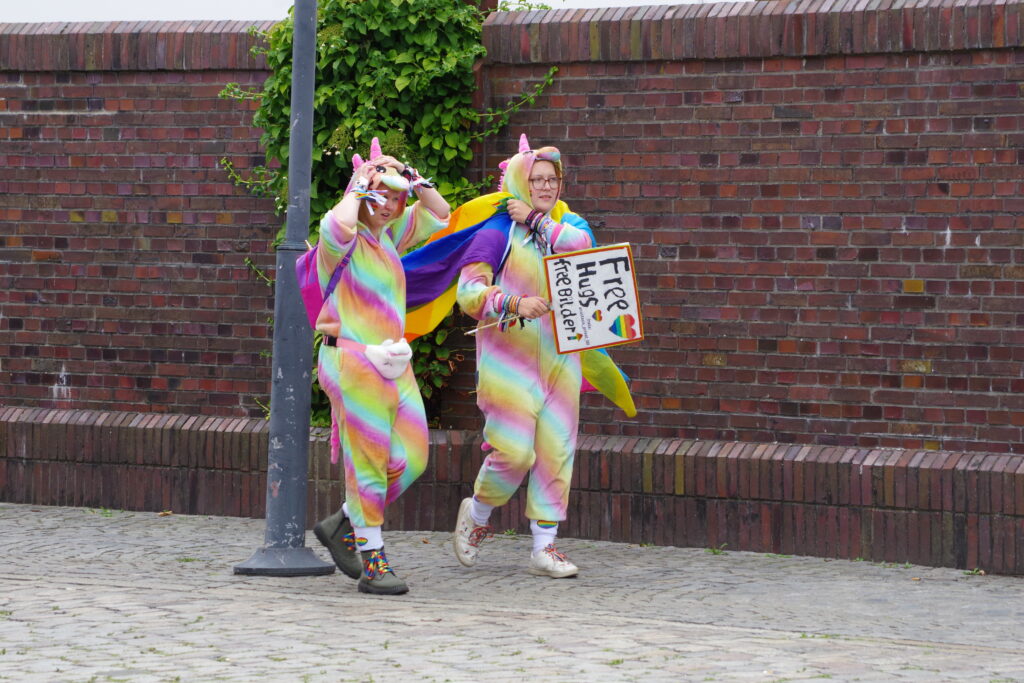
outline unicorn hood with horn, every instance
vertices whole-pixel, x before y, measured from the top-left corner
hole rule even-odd
[[[543,147],[536,150],[531,150],[526,135],[521,133],[519,144],[519,149],[517,154],[499,164],[502,174],[499,184],[501,191],[510,194],[517,199],[531,204],[529,180],[535,161],[549,161],[554,165],[557,177],[562,178],[564,174],[560,151],[556,147],[550,146]],[[562,214],[569,209],[563,205]]]
[[[408,179],[400,174],[397,170],[391,167],[386,167],[384,172],[380,177],[377,187],[382,184],[391,189],[401,192],[408,192],[410,189],[410,183]],[[371,142],[369,157],[366,161],[357,153],[352,156],[353,172],[358,171],[363,165],[371,160],[381,157],[383,154],[378,137],[374,137]],[[357,175],[353,173],[345,192],[351,191]]]

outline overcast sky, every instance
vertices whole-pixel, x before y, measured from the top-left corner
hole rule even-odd
[[[246,20],[277,19],[285,17],[294,0],[55,0],[0,0],[0,22],[36,22],[158,20],[220,19]],[[601,7],[664,4],[686,4],[702,0],[542,0],[554,9],[577,7]]]

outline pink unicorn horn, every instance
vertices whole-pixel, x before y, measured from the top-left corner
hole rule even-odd
[[[527,139],[527,137],[524,132],[520,137],[519,142],[519,153],[523,153],[530,150],[530,146]]]
[[[382,156],[382,152],[378,138],[374,137],[371,142],[370,153],[369,159],[372,160]]]

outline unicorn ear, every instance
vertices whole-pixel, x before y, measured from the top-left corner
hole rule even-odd
[[[509,160],[505,160],[501,162],[500,162],[498,166],[498,168],[504,171],[506,170],[509,164]]]
[[[530,150],[530,146],[527,139],[527,137],[524,132],[520,137],[519,142],[519,153],[523,153]]]
[[[362,166],[364,162],[360,155],[357,152],[352,158],[353,170],[357,170]]]
[[[382,155],[382,151],[380,145],[379,139],[376,137],[374,137],[371,142],[370,153],[370,159],[376,159]]]

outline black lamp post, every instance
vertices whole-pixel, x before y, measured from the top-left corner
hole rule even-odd
[[[276,275],[267,487],[265,547],[256,550],[248,560],[234,567],[235,574],[278,576],[298,576],[332,574],[335,564],[323,562],[304,544],[307,494],[312,350],[312,334],[302,305],[294,267],[296,260],[306,249],[310,209],[313,96],[316,52],[316,0],[295,0],[291,108],[288,175],[289,180],[286,237],[276,251]]]

